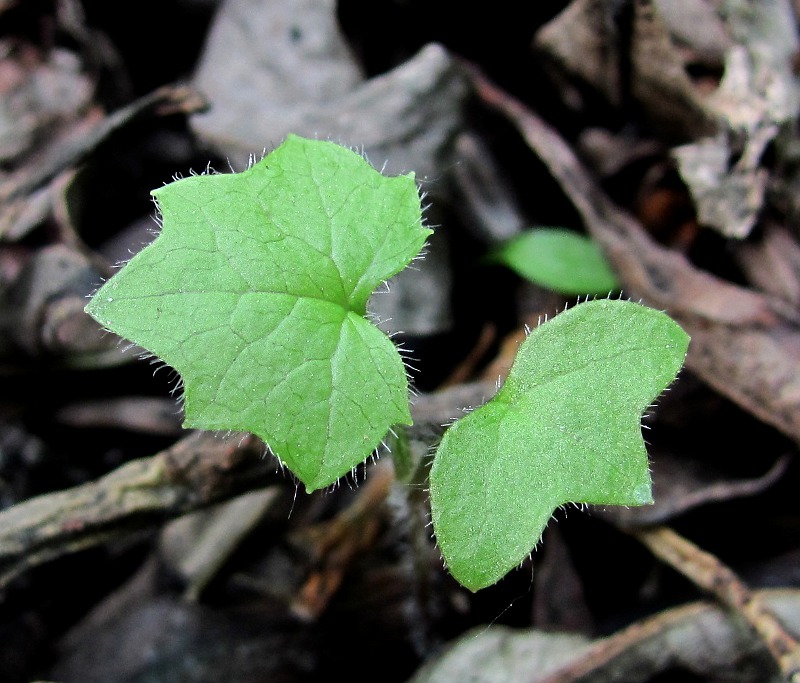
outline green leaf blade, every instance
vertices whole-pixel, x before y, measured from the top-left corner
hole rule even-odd
[[[163,219],[162,233],[98,291],[86,310],[107,328],[147,349],[177,370],[184,380],[185,427],[248,431],[259,435],[310,490],[327,486],[361,462],[378,446],[392,424],[410,424],[407,378],[402,360],[390,340],[364,317],[367,299],[375,287],[401,270],[419,253],[430,231],[422,227],[419,197],[413,175],[384,178],[357,154],[336,145],[291,136],[268,157],[241,174],[193,176],[154,191]]]
[[[527,231],[508,241],[493,254],[493,260],[504,264],[521,276],[543,287],[566,294],[575,295],[606,295],[619,288],[619,282],[597,244],[587,237],[566,229],[556,228],[537,228]]]
[[[520,348],[508,378],[494,399],[455,424],[444,434],[430,473],[432,521],[441,551],[453,576],[472,591],[493,584],[530,554],[555,509],[568,502],[619,505],[639,505],[652,502],[648,460],[640,428],[641,414],[674,378],[685,357],[689,337],[665,314],[628,302],[601,300],[579,305],[533,331]]]

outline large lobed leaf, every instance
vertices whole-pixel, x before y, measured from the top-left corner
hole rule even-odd
[[[239,174],[193,176],[170,184],[153,192],[162,213],[163,232],[96,293],[86,310],[105,327],[156,354],[181,374],[185,389],[185,427],[248,431],[259,435],[310,491],[330,484],[366,458],[378,446],[392,424],[411,424],[404,364],[391,341],[365,317],[367,300],[378,285],[400,271],[418,254],[430,232],[421,225],[420,201],[413,174],[385,178],[356,153],[334,144],[292,136],[259,163]]]
[[[452,576],[473,591],[493,584],[525,558],[538,541],[555,508],[568,502],[638,506],[652,502],[648,459],[640,428],[641,414],[674,378],[682,365],[689,340],[685,332],[665,314],[628,301],[599,300],[578,305],[535,329],[521,346],[505,384],[492,400],[457,422],[445,433],[434,459],[430,477],[430,494],[434,532]]]

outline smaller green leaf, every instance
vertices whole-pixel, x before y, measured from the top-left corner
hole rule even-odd
[[[614,273],[596,243],[587,237],[566,229],[556,228],[537,228],[525,232],[510,240],[492,255],[492,259],[507,266],[523,277],[543,287],[567,294],[580,295],[584,294],[605,295],[620,288]]]
[[[667,314],[627,301],[596,300],[576,306],[535,329],[521,345],[506,382],[494,398],[453,425],[443,436],[430,472],[430,495],[433,524],[439,547],[453,577],[473,591],[495,583],[531,553],[554,510],[567,502],[615,505],[640,505],[652,502],[648,460],[640,428],[641,414],[675,377],[683,362],[690,338]]]

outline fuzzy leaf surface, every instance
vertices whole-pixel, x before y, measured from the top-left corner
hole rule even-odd
[[[644,410],[672,382],[684,361],[689,339],[685,332],[666,314],[628,301],[597,300],[576,306],[533,330],[522,344],[505,383],[492,400],[449,427],[440,444],[430,472],[430,494],[434,532],[451,574],[473,592],[496,582],[532,552],[555,508],[568,502],[613,505],[642,505],[652,502],[648,459],[639,424]]]
[[[418,254],[430,232],[421,225],[420,200],[413,174],[385,178],[354,152],[334,144],[289,136],[281,146],[243,173],[195,176],[179,180],[154,191],[164,226],[157,239],[141,251],[96,293],[86,310],[105,327],[152,352],[179,372],[184,383],[185,427],[215,430],[241,430],[258,434],[310,491],[330,484],[359,464],[378,446],[392,424],[411,424],[405,367],[391,340],[365,317],[367,301],[376,287],[406,266]]]
[[[509,267],[519,275],[543,287],[567,294],[582,295],[606,295],[620,286],[614,273],[597,244],[586,236],[562,228],[536,228],[524,232],[507,242],[493,255],[493,259]]]

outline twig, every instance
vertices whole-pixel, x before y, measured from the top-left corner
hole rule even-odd
[[[776,661],[784,677],[793,683],[800,681],[800,643],[789,633],[756,593],[743,583],[733,571],[713,555],[704,551],[668,527],[662,526],[630,532],[656,556],[688,578],[698,586],[712,594],[721,602],[741,615],[760,636]]]
[[[130,462],[96,481],[64,491],[43,495],[0,511],[0,591],[28,569],[63,555],[99,545],[139,529],[156,526],[166,520],[269,484],[277,476],[275,459],[264,457],[265,445],[255,437],[238,434],[224,438],[209,432],[197,432],[189,435],[159,454]],[[446,424],[466,407],[480,404],[492,396],[495,390],[494,383],[474,383],[434,394],[420,395],[415,400],[412,411],[415,423],[409,432],[414,439],[432,445],[438,440]]]
[[[193,433],[157,455],[130,462],[97,481],[60,492],[39,496],[0,512],[0,590],[28,569],[60,556],[104,543],[133,531],[154,526],[167,519],[266,484],[275,471],[275,463],[263,458],[264,446],[255,437],[222,438],[210,433]]]
[[[390,464],[382,462],[371,470],[370,475],[352,503],[332,519],[302,530],[292,537],[292,544],[314,559],[314,567],[292,602],[291,607],[293,614],[305,621],[314,621],[321,615],[340,586],[349,567],[359,555],[374,543],[380,528],[380,517],[374,513],[385,502],[394,481],[394,471]]]
[[[613,635],[595,641],[573,660],[544,677],[534,670],[525,680],[531,683],[583,683],[617,681],[640,683],[651,680],[668,671],[689,671],[704,680],[741,680],[742,673],[762,663],[762,647],[745,622],[718,604],[702,601],[675,607],[634,623]],[[756,597],[781,615],[795,630],[800,623],[797,618],[800,592],[793,589],[770,589],[755,591]]]

